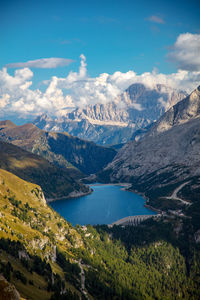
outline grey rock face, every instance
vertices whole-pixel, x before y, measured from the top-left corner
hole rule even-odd
[[[158,121],[152,128],[150,132],[151,135],[160,133],[161,132],[165,131],[173,127],[174,125],[183,124],[194,118],[200,117],[200,86],[196,89],[188,96],[182,101],[179,102],[168,110]]]
[[[200,118],[191,120],[187,123],[176,126],[174,128],[154,136],[148,135],[138,142],[131,142],[125,145],[119,152],[113,162],[108,165],[106,169],[110,168],[114,170],[112,177],[114,179],[120,179],[134,176],[138,177],[139,176],[150,174],[156,171],[160,170],[159,173],[165,172],[164,168],[171,171],[175,165],[179,165],[179,171],[185,169],[187,167],[191,174],[196,175],[200,175],[200,159],[199,155],[200,143]]]
[[[45,115],[38,117],[34,122],[35,125],[42,129],[50,131],[66,131],[72,135],[81,138],[93,141],[96,143],[104,145],[107,144],[116,144],[128,142],[132,137],[134,132],[141,128],[144,128],[159,118],[167,108],[184,98],[186,94],[183,92],[179,92],[163,85],[156,85],[154,89],[150,89],[141,84],[133,84],[121,95],[113,102],[102,104],[89,105],[83,109],[77,108],[72,112],[67,114],[59,119],[52,119]]]
[[[185,180],[200,176],[200,90],[199,86],[191,95],[187,97],[168,110],[154,125],[146,135],[138,142],[134,141],[127,143],[118,153],[114,159],[104,170],[104,174],[109,174],[109,180],[114,181],[127,181],[132,183],[136,180],[138,185],[143,185],[143,190],[147,189],[147,182],[149,182],[148,189],[153,189]]]

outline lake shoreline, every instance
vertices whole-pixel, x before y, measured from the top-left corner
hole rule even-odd
[[[46,198],[46,202],[49,203],[56,201],[67,199],[77,198],[85,196],[90,194],[94,192],[92,191],[94,190],[90,189],[91,190],[85,193],[81,192],[72,192],[67,196],[58,197],[54,198]],[[102,186],[106,185],[121,186],[123,187],[122,190],[127,190],[128,187],[131,187],[131,184],[129,183],[110,183],[106,184],[102,183],[95,183],[93,184],[87,184],[91,187],[92,186]]]
[[[91,194],[93,191],[91,188],[89,191],[85,193],[83,192],[73,192],[68,195],[69,196],[64,196],[56,198],[47,198],[46,200],[47,204],[50,203],[55,202],[61,200],[69,199],[78,198]]]
[[[116,186],[121,186],[125,188],[127,188],[131,187],[131,184],[129,183],[95,183],[91,184],[87,184],[90,186],[107,186],[111,185]]]
[[[136,189],[130,189],[129,191],[137,194],[142,196],[144,198],[145,202],[144,207],[145,207],[159,214],[163,212],[162,211],[158,209],[157,209],[150,205],[146,203],[150,202],[149,201],[149,199],[145,194],[145,193],[137,191]]]
[[[146,206],[146,199],[137,192],[135,193],[131,188],[132,185],[129,183],[124,183],[120,182],[116,183],[105,183],[96,183],[87,184],[89,185],[91,190],[86,196],[81,193],[77,193],[73,194],[73,197],[64,197],[59,199],[67,201],[52,201],[51,200],[50,207],[52,203],[54,209],[59,213],[67,220],[73,224],[78,224],[82,225],[89,224],[93,225],[99,224],[103,224],[108,225],[120,219],[125,217],[130,216],[156,215],[158,212],[151,208]],[[131,198],[134,193],[136,198]],[[132,193],[122,193],[127,191]],[[86,198],[81,199],[83,195]],[[88,194],[91,194],[91,196],[87,197]],[[75,198],[73,202],[71,198]],[[104,213],[101,216],[101,211]]]
[[[162,211],[151,206],[152,205],[146,204],[149,202],[149,198],[145,195],[145,193],[140,192],[135,189],[130,189],[132,185],[131,183],[125,183],[119,182],[121,183],[101,183],[87,184],[90,186],[102,186],[107,185],[122,186],[121,190],[123,190],[131,192],[136,194],[142,196],[145,201],[144,206],[145,207],[149,209],[154,212],[158,213],[158,214],[162,213]]]

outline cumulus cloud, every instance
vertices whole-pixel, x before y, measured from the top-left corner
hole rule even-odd
[[[24,67],[31,68],[55,68],[69,65],[70,64],[74,61],[70,59],[60,58],[41,58],[43,59],[31,60],[26,62],[22,62],[7,64],[6,67],[9,68],[26,68]]]
[[[151,15],[153,16],[150,16],[147,20],[154,23],[163,24],[165,23],[164,19],[155,15]]]
[[[32,83],[29,79],[32,78],[33,74],[30,70],[26,68],[15,71],[14,76],[9,75],[5,67],[0,73],[0,101],[1,111],[0,113],[1,117],[9,115],[15,114],[22,118],[27,118],[25,117],[41,114],[41,112],[47,112],[51,113],[59,111],[61,112],[65,107],[69,107],[72,103],[71,99],[68,95],[64,96],[62,91],[57,86],[57,78],[53,77],[49,85],[43,94],[39,89],[31,90],[30,87]]]
[[[168,59],[175,63],[178,68],[182,70],[193,71],[200,71],[200,34],[196,34],[186,33],[184,34],[180,34],[177,39],[174,46],[173,46],[172,50],[168,55]]]
[[[107,103],[114,100],[120,107],[123,107],[119,95],[132,84],[137,83],[142,83],[151,89],[157,84],[163,84],[178,89],[190,92],[199,85],[200,79],[200,71],[191,72],[184,70],[179,70],[178,72],[166,75],[154,70],[151,72],[146,72],[142,74],[138,74],[134,71],[130,71],[123,73],[118,71],[112,74],[104,73],[92,78],[88,76],[86,60],[85,56],[81,55],[81,60],[78,72],[71,72],[64,78],[53,76],[50,81],[45,82],[47,86],[45,91],[43,92],[38,89],[32,90],[31,88],[33,73],[29,68],[16,70],[13,76],[10,76],[6,68],[0,71],[0,113],[1,117],[8,118],[9,115],[16,114],[20,117],[24,118],[37,116],[38,114],[45,113],[58,116],[63,115],[69,110],[76,107],[83,107],[89,104],[103,103]],[[135,109],[142,110],[142,107],[137,103],[135,103]],[[162,98],[159,102],[163,105]]]
[[[7,94],[3,94],[1,98],[0,99],[0,108],[2,109],[8,105],[10,97],[11,96]]]

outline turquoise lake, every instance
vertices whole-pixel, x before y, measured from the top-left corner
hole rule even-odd
[[[110,224],[120,219],[128,216],[141,215],[154,215],[156,213],[145,207],[144,208],[145,201],[143,197],[137,194],[128,191],[122,190],[123,186],[111,185],[105,185],[91,185],[93,192],[92,194],[81,197],[71,199],[61,200],[55,201],[50,203],[51,207],[56,211],[68,221],[74,225],[78,224],[83,225],[89,224],[93,225],[98,224]]]

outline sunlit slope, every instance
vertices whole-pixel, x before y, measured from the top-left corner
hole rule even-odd
[[[200,294],[199,288],[199,273],[200,259],[198,242],[199,238],[198,226],[195,230],[190,218],[167,217],[163,219],[149,220],[136,227],[116,227],[99,226],[95,228],[91,226],[74,228],[56,213],[45,203],[41,188],[37,185],[27,182],[4,170],[0,170],[0,210],[1,214],[0,223],[0,271],[8,281],[14,284],[22,297],[26,299],[41,300],[49,299],[54,300],[77,299],[85,299],[85,294],[90,299],[113,300],[152,299],[198,299]]]
[[[25,181],[7,171],[0,169],[0,250],[0,272],[8,276],[8,280],[14,284],[22,296],[28,299],[49,299],[54,290],[52,286],[52,275],[53,281],[65,279],[63,271],[56,262],[58,251],[64,251],[66,256],[72,261],[73,257],[72,248],[77,247],[81,247],[83,244],[81,237],[71,226],[47,205],[40,186]],[[76,288],[72,285],[68,279],[65,284],[67,288],[76,291]],[[76,279],[71,272],[71,276],[74,281],[74,286],[76,285]],[[59,274],[60,278],[55,277]],[[79,272],[76,277],[79,278]]]
[[[94,143],[72,136],[67,133],[48,132],[40,129],[31,123],[20,126],[15,125],[9,121],[0,121],[0,139],[23,148],[23,149],[39,155],[58,166],[67,168],[70,175],[75,178],[79,178],[84,175],[81,173],[88,174],[95,173],[104,167],[114,158],[116,151],[112,149],[97,145]]]
[[[0,168],[4,169],[11,172],[16,175],[23,179],[36,184],[40,185],[44,193],[46,198],[56,198],[68,196],[73,192],[82,193],[88,192],[89,188],[77,182],[71,177],[69,172],[54,165],[50,163],[46,160],[37,155],[28,152],[18,147],[11,144],[0,141]]]
[[[25,181],[7,171],[0,169],[0,194],[1,228],[5,228],[6,231],[1,232],[1,237],[8,237],[12,240],[22,240],[24,244],[31,253],[38,253],[44,257],[49,257],[54,256],[54,242],[51,246],[50,240],[54,241],[62,247],[67,247],[71,244],[67,238],[68,233],[71,239],[75,233],[75,240],[78,235],[75,230],[53,210],[47,205],[42,191],[40,186]],[[44,239],[42,243],[40,241]],[[45,248],[45,244],[48,244]],[[62,228],[62,230],[58,229]]]

